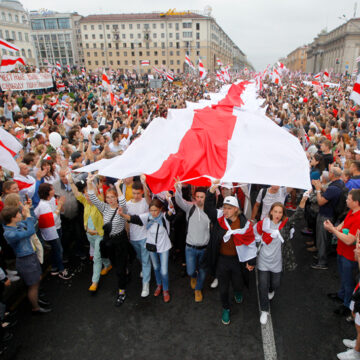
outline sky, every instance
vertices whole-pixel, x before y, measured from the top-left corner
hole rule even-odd
[[[122,1],[106,0],[65,0],[57,1],[49,0],[45,2],[41,0],[19,0],[27,10],[38,10],[44,8],[60,12],[77,12],[81,15],[119,13],[131,13],[165,11],[173,7],[178,11],[197,10],[202,11],[207,5],[213,9],[211,15],[236,44],[247,56],[248,60],[257,71],[263,70],[268,64],[274,64],[279,58],[284,57],[299,46],[311,43],[316,36],[324,29],[331,30],[343,24],[345,20],[338,18],[344,15],[346,19],[353,18],[355,0],[304,0],[300,1],[290,0],[182,0],[182,2],[158,0],[149,1],[143,0]],[[360,17],[360,0],[357,12],[357,17]]]

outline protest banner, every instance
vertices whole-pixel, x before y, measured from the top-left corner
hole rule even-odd
[[[51,74],[47,73],[0,73],[0,88],[4,91],[11,90],[15,91],[40,89],[52,87],[53,86],[53,82]]]

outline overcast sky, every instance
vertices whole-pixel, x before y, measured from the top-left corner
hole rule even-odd
[[[158,0],[153,1],[139,0],[126,1],[102,0],[65,0],[57,1],[49,0],[45,2],[41,0],[20,0],[27,10],[37,10],[44,8],[60,12],[70,12],[77,11],[80,15],[118,13],[130,13],[160,11],[165,11],[171,8],[175,8],[179,11],[188,10],[202,10],[209,4],[212,9],[212,15],[223,29],[247,56],[249,60],[258,71],[265,68],[267,64],[272,64],[280,58],[285,56],[297,47],[311,42],[316,35],[324,28],[331,30],[343,23],[338,17],[344,15],[349,19],[353,17],[355,0],[304,0],[300,1],[290,0],[185,0],[181,2]],[[360,7],[356,14],[360,17]]]

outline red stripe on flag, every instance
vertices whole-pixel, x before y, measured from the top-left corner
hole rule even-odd
[[[353,89],[353,91],[359,94],[360,94],[360,84],[359,83],[355,83]]]
[[[16,154],[17,153],[13,151],[4,145],[2,141],[0,139],[0,146],[7,150],[12,156],[15,156]]]
[[[49,228],[55,226],[55,222],[54,218],[53,213],[47,213],[45,214],[41,214],[38,219],[38,226],[43,229],[45,228]]]
[[[19,180],[15,179],[13,180],[18,184],[19,190],[22,190],[30,187],[34,184],[31,183],[23,182]]]

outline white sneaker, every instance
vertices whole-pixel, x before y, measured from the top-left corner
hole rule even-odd
[[[273,299],[275,295],[275,291],[271,292],[269,292],[268,295],[268,299],[271,300]]]
[[[8,275],[18,275],[18,272],[15,270],[9,270],[7,269],[6,271]]]
[[[15,282],[21,279],[19,278],[21,277],[14,275],[10,275],[9,273],[8,278],[11,282]]]
[[[216,277],[212,282],[210,286],[210,287],[214,289],[218,287],[218,280]]]
[[[351,349],[354,348],[355,348],[356,342],[356,338],[355,340],[343,339],[343,343],[346,347]]]
[[[346,351],[341,353],[337,354],[337,358],[340,360],[359,360],[360,358],[360,353],[354,350],[354,349],[350,349]]]
[[[265,311],[261,311],[260,322],[263,326],[264,325],[267,323],[268,319],[268,317],[269,313]]]
[[[145,298],[145,297],[149,296],[149,283],[144,283],[143,286],[141,294],[141,297]]]
[[[139,277],[140,275],[140,278],[143,278],[143,274],[141,270]]]

